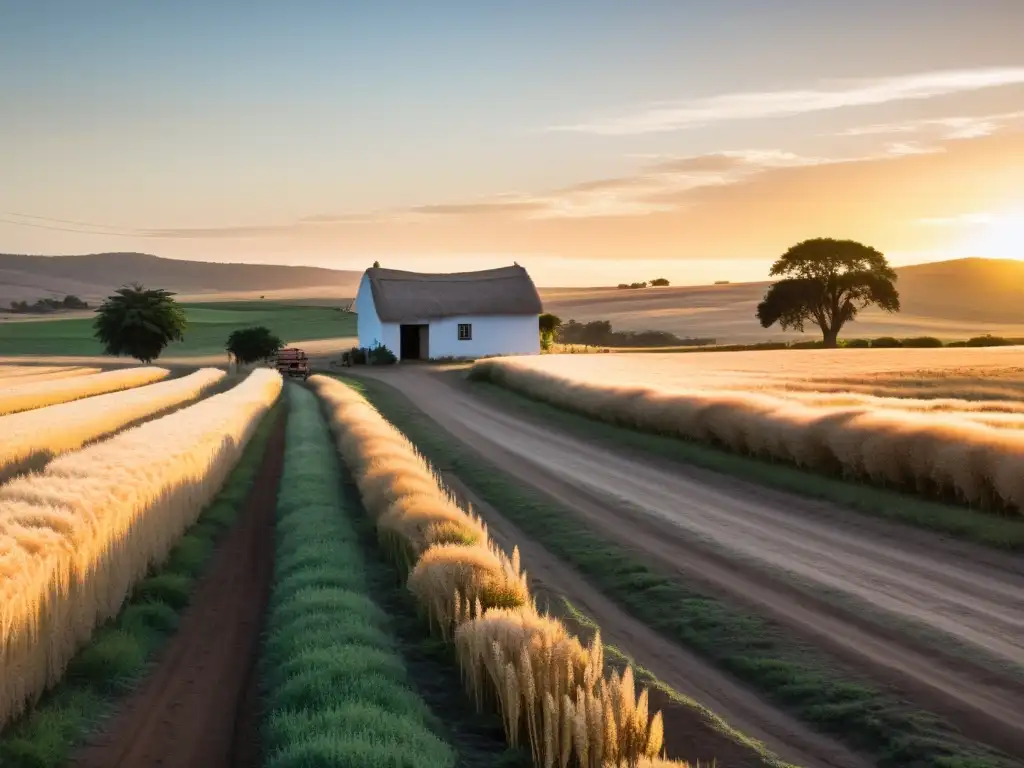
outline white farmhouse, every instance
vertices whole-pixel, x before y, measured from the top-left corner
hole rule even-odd
[[[540,354],[538,318],[543,310],[537,289],[525,269],[516,265],[483,271],[442,274],[428,274],[379,268],[369,268],[362,277],[355,302],[359,347],[370,348],[381,343],[402,359],[474,358],[491,355]]]

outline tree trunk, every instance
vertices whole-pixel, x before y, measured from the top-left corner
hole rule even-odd
[[[838,347],[838,329],[834,329],[825,328],[823,331],[823,346],[830,349]]]

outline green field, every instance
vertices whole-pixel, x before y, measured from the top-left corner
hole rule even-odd
[[[236,329],[256,325],[266,326],[286,342],[297,342],[356,335],[355,314],[342,311],[340,307],[298,305],[280,302],[250,301],[246,302],[203,303],[184,303],[188,321],[184,342],[170,344],[163,354],[169,356],[217,354],[223,353],[228,336]],[[42,320],[26,322],[0,322],[0,356],[15,355],[38,356],[87,356],[104,354],[102,347],[93,337],[92,318]]]

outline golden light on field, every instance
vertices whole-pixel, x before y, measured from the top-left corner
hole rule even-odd
[[[973,506],[989,506],[1018,512],[1024,508],[1024,477],[1015,469],[1024,455],[1024,415],[1020,396],[1024,390],[1024,347],[960,349],[834,350],[723,353],[550,355],[477,361],[470,371],[471,378],[488,381],[584,414],[620,425],[713,444],[741,454],[775,460],[891,488],[901,488]]]

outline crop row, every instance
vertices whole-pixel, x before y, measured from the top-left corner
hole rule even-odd
[[[426,768],[450,768],[456,764],[455,752],[429,729],[427,705],[411,688],[386,617],[368,596],[365,567],[351,509],[341,495],[338,459],[314,394],[302,388],[290,385],[286,451],[277,505],[275,573],[269,607],[262,667],[267,712],[262,731],[266,768],[306,765],[419,766]]]
[[[131,589],[152,565],[159,563],[221,487],[262,416],[279,396],[283,381],[275,371],[257,370],[235,388],[52,461],[42,472],[15,479],[0,488],[0,725],[19,713],[61,677],[71,657],[99,624],[116,615]]]
[[[479,710],[492,705],[500,712],[510,746],[526,741],[536,765],[672,765],[656,757],[662,749],[663,727],[661,713],[650,716],[646,689],[638,697],[631,670],[604,676],[603,651],[599,635],[586,647],[557,619],[539,613],[528,590],[526,574],[521,571],[517,549],[510,558],[492,543],[482,522],[462,508],[444,491],[439,479],[412,444],[355,391],[333,379],[317,375],[309,380],[326,403],[341,455],[353,473],[366,510],[374,520],[382,546],[398,564],[408,570],[408,586],[441,635],[453,642],[467,687]]]
[[[218,369],[207,368],[183,377],[153,384],[7,415],[0,417],[0,435],[4,436],[0,448],[0,479],[22,468],[40,456],[51,457],[79,448],[87,442],[114,432],[139,419],[198,397],[222,380],[226,374]]]
[[[648,386],[606,384],[574,379],[518,364],[515,360],[483,360],[472,365],[470,378],[486,381],[596,419],[644,431],[709,443],[739,453],[791,463],[798,467],[941,498],[953,498],[972,505],[1020,510],[1024,502],[1024,475],[1016,469],[1024,453],[1024,430],[1002,429],[961,418],[945,418],[940,414],[862,407],[827,408],[815,407],[751,392],[724,391],[662,391]]]
[[[100,372],[99,368],[79,366],[66,367],[44,366],[0,366],[0,385],[6,386],[28,382],[38,383],[44,381],[94,374]]]
[[[149,366],[117,370],[103,373],[91,373],[41,382],[27,381],[0,387],[0,416],[135,387],[155,382],[169,375],[169,370],[157,367]]]

